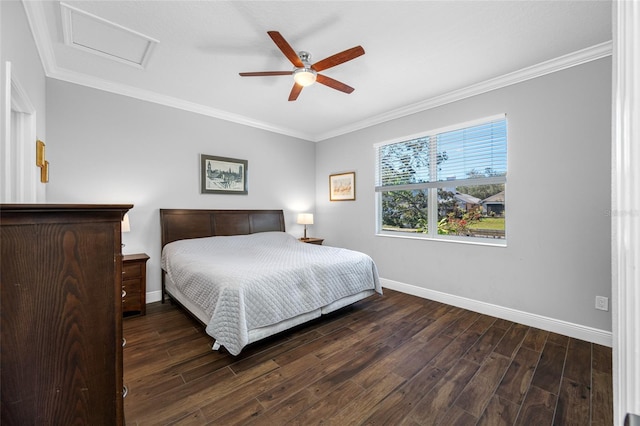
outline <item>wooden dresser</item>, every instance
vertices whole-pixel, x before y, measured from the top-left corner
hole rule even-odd
[[[122,290],[121,219],[131,205],[91,205],[14,204],[0,206],[1,360],[1,425],[54,424],[123,425]]]

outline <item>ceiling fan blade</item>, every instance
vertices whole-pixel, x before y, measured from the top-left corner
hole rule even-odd
[[[265,71],[263,72],[243,72],[239,73],[239,75],[244,77],[249,76],[275,76],[286,75],[290,75],[294,72],[290,71]]]
[[[317,73],[316,80],[319,83],[348,94],[352,93],[355,89],[343,83],[331,78]]]
[[[294,101],[297,99],[303,88],[303,86],[296,83],[294,83],[294,86],[293,86],[288,99],[290,101]]]
[[[358,57],[365,53],[364,49],[360,45],[336,54],[326,58],[312,65],[312,68],[319,72],[343,63]]]
[[[294,50],[279,32],[275,31],[268,31],[268,34],[272,39],[285,56],[289,59],[292,64],[297,67],[302,67],[304,66],[301,60],[298,55]]]

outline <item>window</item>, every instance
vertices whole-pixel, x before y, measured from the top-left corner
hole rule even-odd
[[[433,238],[478,241],[480,239],[505,240],[505,192],[507,169],[507,132],[505,115],[438,131],[400,141],[392,141],[376,145],[376,184],[378,215],[378,233],[389,235],[421,236]]]

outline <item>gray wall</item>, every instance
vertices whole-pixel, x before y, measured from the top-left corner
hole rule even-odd
[[[135,205],[130,214],[131,232],[123,235],[124,253],[145,252],[151,256],[148,266],[148,292],[160,291],[160,237],[159,208],[285,209],[286,230],[297,236],[302,234],[302,226],[296,224],[296,213],[312,210],[315,197],[315,144],[310,142],[85,87],[50,79],[47,85],[48,136],[53,148],[47,151],[51,164],[47,201],[57,203],[130,203]],[[248,160],[249,195],[200,194],[200,153]]]
[[[214,208],[285,208],[288,231],[297,236],[303,231],[295,222],[295,212],[316,211],[315,224],[310,227],[310,235],[326,238],[326,244],[353,248],[372,255],[385,279],[603,330],[611,330],[611,314],[593,309],[595,295],[610,297],[610,141],[611,61],[607,58],[315,144],[305,141],[54,80],[46,80],[47,156],[51,163],[50,182],[47,186],[47,201],[87,203],[123,202],[136,204],[131,213],[132,232],[124,235],[125,253],[146,252],[150,255],[148,292],[160,289],[159,207]],[[506,113],[509,125],[509,151],[507,247],[493,247],[374,236],[375,222],[373,143],[500,113]],[[2,2],[2,60],[14,59],[22,82],[37,106],[40,119],[45,115],[42,70],[33,64],[36,53],[20,3]],[[199,194],[199,153],[249,159],[249,196]],[[328,202],[328,174],[352,170],[357,172],[356,202]],[[39,138],[44,134],[44,120],[38,120]]]
[[[319,143],[316,152],[316,222],[311,233],[326,238],[327,244],[357,249],[372,255],[383,278],[415,286],[602,330],[611,331],[611,313],[594,310],[595,295],[611,297],[610,222],[611,59],[606,58],[542,77],[436,108]],[[375,236],[374,158],[373,144],[395,138],[493,115],[506,112],[508,123],[507,247],[492,247],[436,241],[414,240]],[[328,202],[328,174],[356,170],[356,202]]]

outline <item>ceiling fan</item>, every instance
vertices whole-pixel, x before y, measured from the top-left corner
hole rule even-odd
[[[243,77],[268,76],[293,75],[294,79],[294,84],[288,99],[290,101],[295,101],[298,97],[304,87],[317,82],[329,87],[343,92],[349,94],[353,92],[353,88],[341,82],[321,74],[319,72],[351,60],[366,53],[360,45],[333,55],[313,64],[310,63],[311,55],[305,51],[301,51],[297,54],[290,45],[278,31],[268,31],[268,34],[282,52],[294,66],[293,71],[242,72],[238,74]]]

